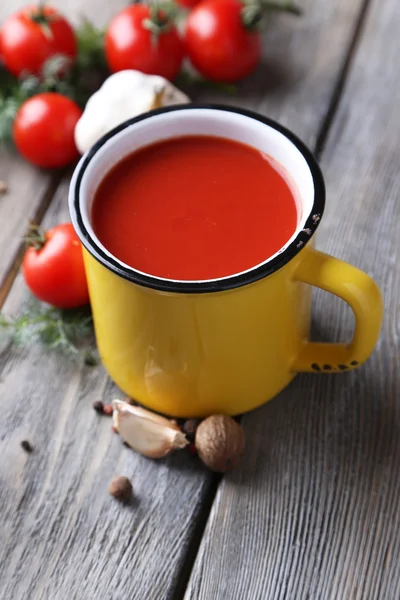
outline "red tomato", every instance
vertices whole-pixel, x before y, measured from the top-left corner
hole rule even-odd
[[[261,39],[258,31],[246,28],[243,21],[243,3],[239,0],[204,0],[192,10],[187,19],[185,39],[187,52],[192,63],[200,73],[208,79],[223,82],[232,82],[242,79],[251,73],[260,61],[261,53]]]
[[[25,159],[40,167],[51,168],[66,166],[79,155],[74,140],[74,132],[75,126],[82,114],[81,109],[69,98],[57,93],[41,93],[27,100],[18,110],[13,125],[13,139],[18,150]]]
[[[105,36],[105,51],[108,64],[110,69],[115,72],[127,69],[134,69],[149,74],[160,75],[170,80],[175,79],[179,72],[184,54],[184,44],[174,25],[161,13],[153,23],[157,28],[157,21],[161,31],[155,34],[147,26],[151,19],[151,10],[148,5],[134,4],[121,11],[111,20]]]
[[[28,288],[37,298],[54,306],[65,309],[78,307],[89,303],[89,298],[81,245],[71,223],[63,223],[49,230],[46,234],[41,248],[37,249],[32,246],[28,249],[24,257],[22,268],[23,275]]]
[[[57,11],[53,8],[48,6],[29,6],[12,15],[5,20],[0,30],[0,51],[6,68],[16,76],[29,73],[39,75],[45,61],[57,54],[61,54],[73,60],[76,56],[77,48],[74,31],[66,19]]]

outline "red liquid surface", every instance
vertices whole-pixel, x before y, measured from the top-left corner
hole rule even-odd
[[[297,209],[293,192],[284,178],[274,167],[273,161],[258,151],[246,145],[222,138],[207,136],[189,136],[175,138],[148,146],[130,155],[114,167],[106,176],[96,193],[92,210],[92,222],[95,233],[104,246],[116,257],[132,267],[151,275],[172,279],[187,280],[207,280],[231,275],[249,269],[269,258],[285,244],[295,231],[297,224]]]

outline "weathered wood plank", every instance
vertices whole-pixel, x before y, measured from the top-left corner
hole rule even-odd
[[[400,84],[397,75],[399,44],[400,11],[395,1],[373,2],[338,112],[323,157],[323,169],[327,178],[328,206],[320,237],[321,248],[351,262],[371,273],[381,285],[385,300],[386,315],[382,337],[372,359],[358,371],[338,376],[301,376],[278,398],[243,419],[248,441],[246,455],[240,467],[223,481],[216,498],[185,598],[199,600],[217,598],[264,600],[269,599],[394,599],[400,597],[399,561],[400,557],[400,502],[399,498],[400,460],[400,380],[399,376],[400,252],[398,241],[400,214],[398,195],[400,184],[399,164],[398,103]],[[341,304],[322,294],[318,296],[315,317],[320,336],[329,339],[351,335],[351,320]]]
[[[3,225],[0,241],[0,304],[3,302],[15,275],[15,267],[18,263],[21,256],[22,241],[26,231],[28,219],[40,220],[49,203],[57,183],[60,179],[60,173],[52,174],[35,168],[7,149],[0,147],[0,179],[7,183],[9,188],[7,193],[0,198],[0,221]],[[99,26],[104,26],[111,15],[126,4],[126,0],[118,0],[112,3],[87,0],[83,9],[80,0],[72,0],[67,4],[61,0],[56,0],[51,4],[61,9],[66,16],[77,23],[83,12]],[[0,21],[13,12],[28,3],[24,0],[3,0],[0,4]]]
[[[36,345],[29,348],[5,348],[0,356],[0,390],[2,418],[0,424],[0,503],[2,507],[0,561],[1,598],[29,599],[80,598],[167,598],[173,589],[185,559],[187,547],[213,479],[188,452],[184,451],[164,461],[150,461],[123,446],[119,437],[111,431],[111,418],[97,416],[91,405],[95,399],[109,400],[122,395],[112,386],[103,369],[79,366]],[[132,506],[122,506],[109,496],[107,488],[113,476],[124,473],[132,479],[135,497]],[[67,219],[66,184],[58,192],[45,220],[47,226]],[[19,275],[4,308],[7,313],[21,313],[28,294]],[[19,445],[23,439],[29,440],[35,449],[31,455],[26,455]]]

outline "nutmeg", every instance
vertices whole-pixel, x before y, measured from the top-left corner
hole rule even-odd
[[[214,471],[221,472],[226,472],[234,468],[237,464],[244,451],[245,445],[245,438],[243,429],[234,419],[226,415],[212,415],[204,420],[198,427],[196,432],[195,445],[199,456],[206,466]]]

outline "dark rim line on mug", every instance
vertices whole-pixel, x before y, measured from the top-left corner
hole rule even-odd
[[[89,253],[108,269],[131,282],[160,291],[180,293],[198,293],[215,292],[233,289],[258,281],[277,271],[285,265],[301,251],[314,234],[322,217],[325,205],[325,187],[323,177],[319,165],[310,150],[291,132],[283,126],[268,118],[247,110],[229,106],[209,104],[186,104],[156,109],[128,120],[124,122],[103,136],[87,153],[80,164],[75,186],[73,202],[71,206],[71,217],[82,243]],[[245,272],[237,274],[221,279],[205,281],[176,281],[163,279],[142,273],[131,267],[126,267],[117,260],[103,251],[92,237],[85,225],[83,220],[79,202],[82,180],[86,170],[91,161],[108,140],[131,125],[158,115],[183,110],[202,109],[235,113],[260,122],[276,130],[292,142],[302,155],[309,167],[314,187],[313,205],[303,228],[293,240],[279,253],[272,259]]]

